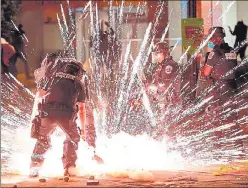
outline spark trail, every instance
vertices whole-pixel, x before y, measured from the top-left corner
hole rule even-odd
[[[90,161],[90,156],[85,143],[81,144],[79,150],[79,165],[90,171],[126,170],[128,168],[138,169],[143,168],[156,170],[160,169],[164,170],[170,168],[175,169],[186,161],[201,164],[211,164],[215,162],[224,162],[229,158],[235,158],[245,153],[239,146],[238,141],[246,141],[248,137],[247,132],[240,136],[240,130],[233,128],[234,124],[227,121],[233,114],[244,112],[248,108],[247,93],[247,82],[239,86],[240,92],[232,97],[225,105],[235,105],[232,110],[221,111],[219,118],[222,122],[214,125],[216,119],[205,111],[208,104],[213,102],[211,97],[202,96],[195,104],[191,104],[184,108],[180,106],[173,111],[173,115],[169,108],[165,109],[163,116],[168,117],[161,125],[157,120],[161,115],[149,98],[145,87],[140,76],[148,60],[155,39],[156,29],[159,23],[160,16],[164,8],[164,2],[159,2],[153,22],[148,24],[138,55],[134,60],[132,59],[133,41],[129,41],[123,56],[113,61],[119,69],[110,69],[106,62],[116,50],[112,43],[107,48],[107,54],[101,54],[100,47],[101,42],[100,37],[98,4],[89,0],[81,17],[77,21],[90,17],[90,34],[94,37],[91,58],[93,72],[90,76],[94,82],[91,87],[92,92],[97,100],[103,103],[103,109],[96,105],[96,121],[98,133],[97,149],[107,163],[102,169]],[[3,138],[2,142],[2,162],[4,162],[4,172],[15,170],[25,173],[20,169],[15,169],[16,162],[18,157],[24,160],[29,157],[29,151],[33,142],[28,139],[29,135],[32,106],[35,96],[9,75],[5,75],[2,83],[2,105],[1,112],[3,113],[1,126]],[[62,23],[57,13],[58,22],[65,48],[73,48],[72,44],[76,36],[76,28],[73,22],[69,1],[67,1],[71,24],[66,22],[65,11],[61,5]],[[117,31],[115,38],[120,44],[123,25],[128,22],[128,14],[125,23],[123,20],[124,16],[124,1],[122,1],[117,18],[118,22],[114,22],[116,17],[112,0],[110,2],[109,8],[110,28],[116,24]],[[49,173],[49,164],[56,164],[61,171],[59,151],[55,148],[62,148],[62,137],[55,133],[53,141],[54,148],[48,156],[48,160],[44,168],[44,173]],[[197,55],[206,44],[211,36],[211,33],[201,44],[182,69],[181,73],[185,72]],[[142,96],[143,104],[136,110],[127,103],[133,96],[138,97]],[[166,129],[176,134],[171,136],[176,142],[165,141]],[[169,19],[161,40],[164,40],[168,31],[173,25]],[[237,118],[237,124],[247,124],[247,115]],[[142,13],[142,8],[148,5],[139,4],[135,15],[137,19]],[[223,133],[222,139],[216,141],[214,133],[219,131]],[[180,58],[178,62],[182,65],[190,46]],[[225,145],[225,149],[219,149],[213,150],[214,144]],[[234,2],[231,2],[220,18],[227,14]],[[69,49],[69,55],[75,58],[74,49]],[[111,91],[107,91],[110,83],[116,88]],[[108,82],[112,72],[115,82]],[[25,139],[16,134],[21,131],[25,135]],[[240,67],[247,64],[247,59],[240,63]],[[205,95],[211,91],[212,87],[206,89]],[[115,57],[123,54],[116,51]],[[29,161],[24,161],[26,170]],[[173,149],[176,153],[170,153],[168,149]],[[129,12],[135,7],[130,4]],[[161,137],[150,138],[157,134]],[[214,157],[223,157],[219,161]],[[109,37],[108,43],[114,38]],[[61,172],[55,171],[51,175]],[[173,51],[179,42],[177,41]],[[193,88],[192,92],[198,88]],[[113,138],[108,138],[109,134]],[[23,147],[23,143],[28,144]],[[131,159],[136,156],[135,160]]]

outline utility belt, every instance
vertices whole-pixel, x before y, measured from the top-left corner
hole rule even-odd
[[[46,111],[53,110],[57,110],[67,112],[72,112],[74,111],[67,106],[67,105],[55,102],[50,102],[46,104],[43,104],[43,109]]]
[[[70,118],[74,123],[76,120],[77,110],[72,110],[66,105],[60,103],[54,102],[50,102],[46,104],[43,103],[43,102],[38,104],[38,108],[39,114],[35,116],[35,117],[32,121],[31,134],[31,138],[38,139],[43,139],[45,138],[38,133],[40,133],[41,121],[42,118],[49,117],[50,113],[52,114],[57,111],[69,113],[67,114],[71,117]]]

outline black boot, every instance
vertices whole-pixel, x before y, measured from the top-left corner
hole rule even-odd
[[[64,169],[64,176],[76,176],[77,174],[77,170],[75,165],[68,167]]]

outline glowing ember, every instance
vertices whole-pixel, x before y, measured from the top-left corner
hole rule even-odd
[[[166,140],[159,142],[152,139],[148,135],[131,136],[123,132],[115,135],[110,139],[105,136],[99,136],[97,140],[97,145],[96,152],[102,157],[105,162],[105,165],[99,165],[94,161],[92,160],[93,154],[93,148],[88,147],[86,143],[81,142],[79,146],[77,165],[79,171],[79,175],[92,174],[98,174],[118,172],[120,173],[146,170],[155,170],[184,169],[184,161],[178,152],[169,153]],[[31,156],[34,145],[34,140],[29,138],[29,130],[20,130],[20,132],[16,134],[15,142],[17,147],[22,148],[20,152],[13,154],[10,160],[9,170],[22,175],[28,175],[29,171],[30,156]],[[47,153],[44,165],[41,171],[41,175],[48,176],[56,176],[63,175],[63,168],[61,160],[62,155],[63,141],[65,137],[61,131],[57,130],[52,136],[52,149]]]

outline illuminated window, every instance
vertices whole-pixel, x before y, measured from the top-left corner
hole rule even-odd
[[[188,1],[187,0],[183,0],[182,2],[181,0],[181,12],[182,18],[187,18],[188,10]]]
[[[222,22],[220,18],[221,18],[222,12],[222,6],[221,1],[198,1],[197,4],[197,17],[199,18],[203,18],[204,22],[204,34],[207,34],[210,27],[215,26],[222,26]]]

